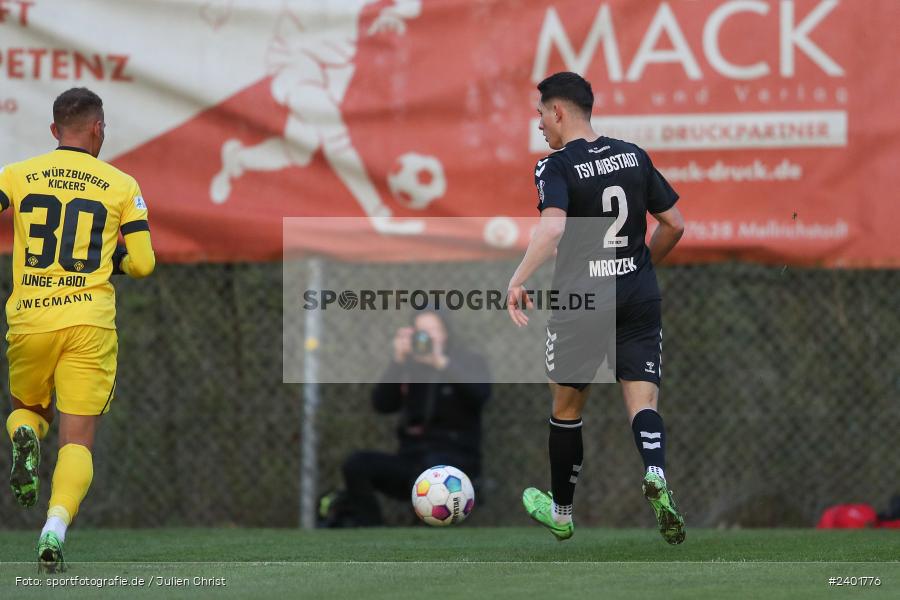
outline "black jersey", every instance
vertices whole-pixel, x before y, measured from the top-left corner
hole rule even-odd
[[[593,293],[599,295],[599,305],[610,305],[614,294],[617,307],[661,298],[649,250],[645,242],[648,212],[658,213],[671,209],[679,196],[655,168],[646,152],[634,144],[602,136],[592,142],[582,139],[573,140],[560,150],[536,162],[535,181],[539,196],[538,211],[554,206],[567,212],[566,230],[558,246],[553,285],[560,292]],[[606,217],[602,221],[583,217]]]

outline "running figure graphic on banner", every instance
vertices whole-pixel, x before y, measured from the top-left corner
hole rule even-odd
[[[294,166],[307,166],[320,148],[329,164],[363,209],[377,231],[392,234],[417,234],[423,232],[424,224],[421,220],[395,221],[369,176],[362,159],[354,147],[342,115],[341,104],[354,73],[359,33],[359,19],[364,7],[379,0],[337,0],[323,3],[319,0],[296,0],[287,3],[267,52],[267,69],[273,77],[271,91],[274,99],[290,111],[282,136],[270,138],[254,146],[244,146],[237,138],[226,141],[221,148],[222,168],[211,180],[210,199],[217,204],[225,203],[231,194],[232,182],[248,171],[275,171]],[[403,35],[406,29],[406,21],[417,17],[421,10],[421,0],[396,0],[382,9],[368,30],[367,35],[388,31]]]

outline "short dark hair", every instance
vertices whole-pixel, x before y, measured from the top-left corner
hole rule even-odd
[[[101,117],[103,109],[103,102],[99,96],[85,87],[69,89],[58,96],[53,105],[53,115],[54,121],[58,127],[68,127],[90,118]]]
[[[571,72],[559,72],[548,77],[539,83],[537,87],[541,94],[541,103],[548,104],[550,100],[557,99],[568,101],[581,108],[585,116],[589,119],[592,112],[594,97],[590,83],[578,74]]]

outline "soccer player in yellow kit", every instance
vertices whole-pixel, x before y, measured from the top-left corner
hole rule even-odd
[[[60,144],[54,151],[0,168],[0,210],[14,210],[13,291],[7,303],[9,375],[13,409],[6,423],[13,453],[10,483],[19,505],[31,508],[38,500],[40,444],[53,419],[52,394],[59,414],[59,453],[53,475],[47,520],[37,545],[39,568],[53,573],[65,569],[62,550],[67,530],[88,490],[93,476],[92,447],[100,416],[108,411],[114,395],[117,363],[117,338],[115,324],[115,291],[109,280],[114,271],[139,278],[149,275],[156,266],[148,227],[147,208],[135,179],[97,158],[104,140],[105,123],[102,100],[87,88],[72,88],[54,100],[51,132]],[[118,245],[119,231],[124,235],[125,247]]]

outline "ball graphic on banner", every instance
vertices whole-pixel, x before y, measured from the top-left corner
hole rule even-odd
[[[447,183],[442,164],[436,157],[420,154],[413,152],[408,152],[398,157],[394,170],[388,175],[387,180],[390,191],[396,200],[406,207],[417,210],[423,210],[436,200],[442,197],[446,191]]]
[[[485,224],[483,235],[485,242],[492,247],[501,248],[508,248],[513,246],[517,241],[519,234],[519,227],[512,218],[501,216],[490,218],[490,220]]]

